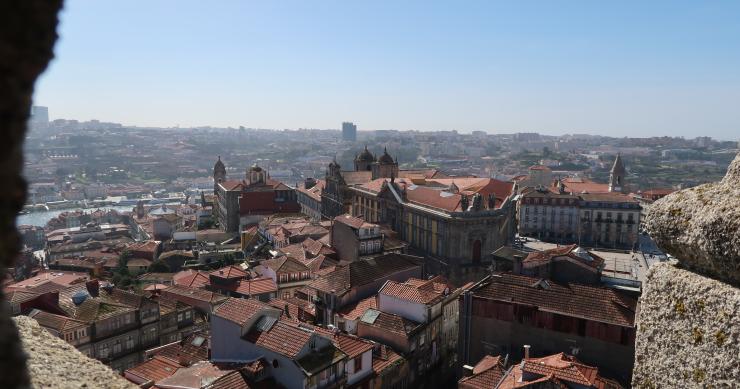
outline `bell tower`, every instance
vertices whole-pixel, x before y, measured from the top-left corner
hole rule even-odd
[[[214,166],[213,172],[214,186],[214,194],[218,192],[217,188],[218,184],[226,180],[226,169],[224,164],[221,160],[219,156],[217,161]]]
[[[625,184],[624,180],[626,173],[622,160],[620,152],[618,153],[615,159],[614,163],[610,172],[609,185],[609,192],[622,192]]]

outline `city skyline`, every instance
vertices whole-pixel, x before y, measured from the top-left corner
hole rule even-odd
[[[51,118],[112,121],[130,125],[163,127],[194,126],[272,128],[337,128],[341,121],[357,122],[359,131],[379,129],[485,131],[492,133],[535,132],[551,135],[582,133],[618,136],[711,136],[717,139],[737,140],[740,115],[732,105],[740,95],[740,50],[735,22],[739,7],[729,2],[708,4],[670,3],[595,5],[586,3],[513,5],[470,3],[464,7],[439,4],[332,4],[310,5],[298,3],[262,4],[229,2],[206,6],[191,2],[122,4],[70,1],[62,15],[56,57],[37,85],[34,104],[49,107]]]

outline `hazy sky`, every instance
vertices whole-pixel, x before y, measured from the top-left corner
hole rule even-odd
[[[63,13],[55,59],[37,86],[35,104],[49,106],[51,118],[97,119],[139,125],[172,126],[240,126],[267,128],[339,128],[341,121],[355,121],[360,129],[483,130],[491,132],[534,131],[553,134],[581,132],[623,136],[679,135],[737,139],[740,135],[740,1],[536,1],[510,1],[505,4],[491,1],[245,1],[140,1],[68,0]]]

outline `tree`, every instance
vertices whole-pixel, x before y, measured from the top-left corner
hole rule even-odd
[[[171,270],[167,263],[161,260],[156,260],[158,261],[155,261],[149,266],[148,271],[150,272],[163,273],[167,273],[171,271]]]

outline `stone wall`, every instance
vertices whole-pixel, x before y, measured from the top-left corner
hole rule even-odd
[[[664,263],[651,268],[645,282],[637,322],[636,357],[632,383],[634,388],[674,388],[737,387],[740,382],[740,269],[740,154],[730,166],[727,174],[721,182],[708,184],[677,192],[658,201],[650,208],[646,223],[649,232],[659,245],[679,260],[677,264]]]
[[[24,316],[18,316],[13,319],[19,332],[23,347],[28,357],[27,363],[32,386],[36,388],[86,388],[132,389],[137,387],[97,360],[87,357],[63,340],[54,336],[38,324],[34,319]]]
[[[62,0],[24,0],[20,1],[0,1],[0,181],[4,187],[0,191],[0,277],[4,279],[6,267],[11,266],[19,249],[20,240],[15,227],[15,220],[25,201],[26,184],[21,176],[22,159],[22,143],[25,137],[26,126],[30,111],[34,85],[37,77],[42,73],[53,56],[53,47],[56,40],[57,15],[62,5]],[[20,388],[29,387],[29,378],[25,368],[25,358],[21,348],[17,332],[10,318],[5,304],[1,304],[0,323],[0,388]]]

